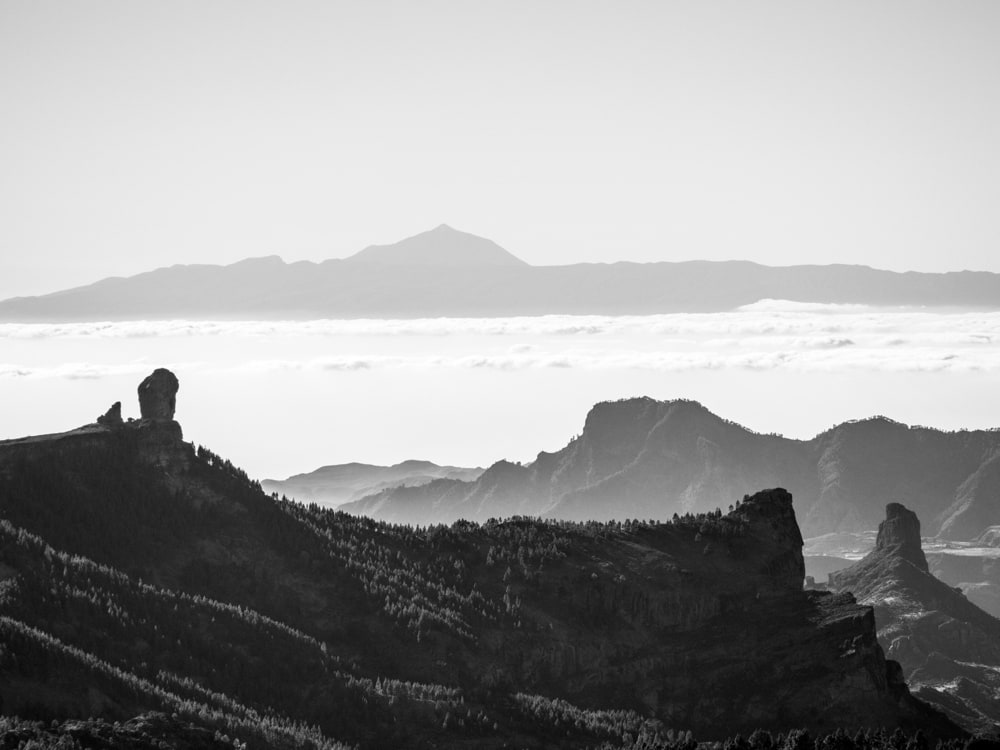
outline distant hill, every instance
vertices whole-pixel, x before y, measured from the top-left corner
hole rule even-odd
[[[308,473],[298,474],[283,480],[265,479],[260,483],[266,492],[282,494],[304,503],[315,503],[329,507],[334,507],[386,489],[402,486],[420,486],[436,479],[454,479],[474,482],[482,473],[482,469],[438,465],[429,461],[409,460],[390,466],[381,466],[359,463],[353,463],[325,466]]]
[[[829,576],[829,588],[838,591],[851,591],[860,602],[874,607],[881,640],[890,656],[902,665],[907,680],[920,696],[936,705],[965,726],[983,732],[1000,732],[1000,704],[996,699],[1000,686],[1000,622],[968,600],[965,595],[932,575],[921,544],[920,521],[912,511],[897,502],[887,505],[885,519],[880,525],[875,549],[860,561]]]
[[[843,423],[807,441],[755,433],[716,415],[694,401],[640,398],[596,404],[587,416],[582,433],[556,453],[539,453],[535,461],[523,466],[502,461],[491,466],[475,481],[438,480],[418,487],[390,489],[343,506],[343,510],[395,522],[416,523],[450,522],[459,518],[479,520],[516,513],[582,521],[636,518],[670,519],[674,513],[705,512],[740,499],[746,487],[783,486],[792,491],[804,533],[808,538],[834,532],[859,532],[876,527],[887,499],[904,498],[927,519],[930,534],[967,541],[1000,522],[1000,473],[1000,431],[945,432],[925,427],[912,427],[881,417]]]
[[[764,299],[780,299],[800,302],[1000,308],[1000,274],[967,271],[951,273],[899,273],[849,265],[768,267],[745,261],[709,262],[582,264],[532,267],[489,240],[443,226],[390,245],[369,247],[346,259],[288,263],[276,256],[248,259],[228,266],[178,265],[123,278],[109,278],[84,286],[40,296],[0,300],[0,321],[64,321],[187,318],[252,319],[478,317],[559,314],[643,314],[729,310]]]
[[[346,259],[355,263],[369,263],[387,266],[416,266],[435,267],[441,269],[466,267],[491,268],[505,267],[509,268],[526,267],[527,264],[490,240],[453,229],[444,223],[434,229],[389,245],[372,245]]]

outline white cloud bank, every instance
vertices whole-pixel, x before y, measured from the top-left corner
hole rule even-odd
[[[0,378],[49,378],[88,379],[148,372],[151,361],[186,360],[185,369],[239,374],[282,371],[327,372],[449,369],[511,371],[567,369],[590,370],[706,371],[885,372],[1000,373],[1000,313],[932,313],[908,310],[858,310],[851,306],[790,306],[769,304],[731,313],[636,316],[545,316],[536,318],[282,321],[277,322],[165,321],[59,324],[0,324],[0,342],[11,361],[0,360]],[[88,361],[78,361],[81,350]]]
[[[700,337],[800,335],[901,334],[935,333],[944,335],[963,334],[989,342],[1000,340],[1000,312],[951,313],[865,308],[858,306],[791,303],[759,308],[765,301],[735,312],[638,316],[584,316],[556,315],[533,317],[322,320],[298,321],[137,321],[52,324],[0,324],[0,340],[189,338],[212,337],[269,338],[330,337],[551,336],[561,337],[617,335],[693,336]]]

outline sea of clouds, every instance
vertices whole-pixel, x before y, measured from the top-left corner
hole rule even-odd
[[[154,347],[168,353],[174,365],[194,370],[258,373],[272,371],[340,371],[465,369],[507,371],[538,369],[647,370],[669,373],[708,370],[831,372],[851,371],[964,373],[1000,371],[1000,312],[934,312],[910,309],[875,309],[858,306],[808,304],[766,300],[729,313],[630,316],[554,316],[498,318],[445,318],[397,320],[227,321],[136,321],[56,324],[0,324],[0,345],[20,358],[0,359],[0,378],[96,378],[146,372]],[[137,356],[123,359],[121,352],[132,350]],[[80,361],[81,345],[89,356]],[[187,342],[199,342],[197,352]],[[57,356],[64,347],[68,356]]]

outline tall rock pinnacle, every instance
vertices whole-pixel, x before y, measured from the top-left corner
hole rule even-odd
[[[876,543],[876,551],[885,554],[893,553],[915,565],[924,572],[928,572],[928,564],[921,545],[920,522],[916,514],[899,503],[889,503],[886,507],[886,518],[879,526]]]
[[[179,386],[179,380],[170,370],[159,368],[142,381],[138,388],[141,418],[159,421],[173,421],[176,405],[176,396]]]

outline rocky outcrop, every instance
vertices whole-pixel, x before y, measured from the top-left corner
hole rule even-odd
[[[110,427],[114,427],[123,424],[123,420],[121,414],[121,402],[117,401],[105,413],[96,420],[97,424]]]
[[[141,418],[159,421],[173,421],[176,407],[176,396],[179,386],[178,380],[172,372],[164,368],[158,368],[139,385],[138,390]]]
[[[166,471],[166,476],[174,477],[186,471],[192,460],[191,447],[183,442],[182,428],[173,418],[178,387],[177,377],[168,370],[160,368],[143,380],[138,389],[142,419],[123,421],[121,414],[121,402],[116,402],[93,423],[65,432],[0,441],[0,471],[20,459],[40,462],[65,460],[65,457],[88,451],[107,450],[113,446],[109,438],[127,441],[139,448],[139,453],[146,463],[157,465]]]
[[[928,572],[928,564],[922,548],[920,529],[920,522],[917,515],[899,503],[889,503],[886,507],[886,519],[879,525],[875,550],[878,556],[894,556],[909,562],[924,572]]]
[[[556,627],[522,628],[488,634],[483,644],[499,649],[503,679],[550,695],[556,680],[562,698],[586,704],[598,695],[627,696],[669,726],[691,726],[705,739],[760,727],[776,728],[784,721],[816,729],[825,726],[923,726],[937,731],[949,724],[909,695],[898,664],[886,660],[878,641],[872,607],[859,605],[851,595],[803,591],[802,541],[789,492],[782,489],[766,490],[735,504],[731,513],[679,518],[676,522],[603,535],[598,545],[583,540],[530,584],[510,587],[526,611],[540,613]],[[544,594],[562,580],[575,581],[556,601]]]
[[[898,503],[890,503],[886,509],[886,518],[880,526],[875,549],[858,563],[829,575],[829,589],[853,592],[859,602],[873,606],[879,627],[879,638],[887,647],[888,656],[899,661],[910,686],[921,697],[935,704],[969,729],[985,731],[1000,731],[1000,706],[993,697],[1000,688],[1000,621],[973,604],[960,590],[943,582],[929,572],[927,561],[920,544],[920,523],[914,513]]]

